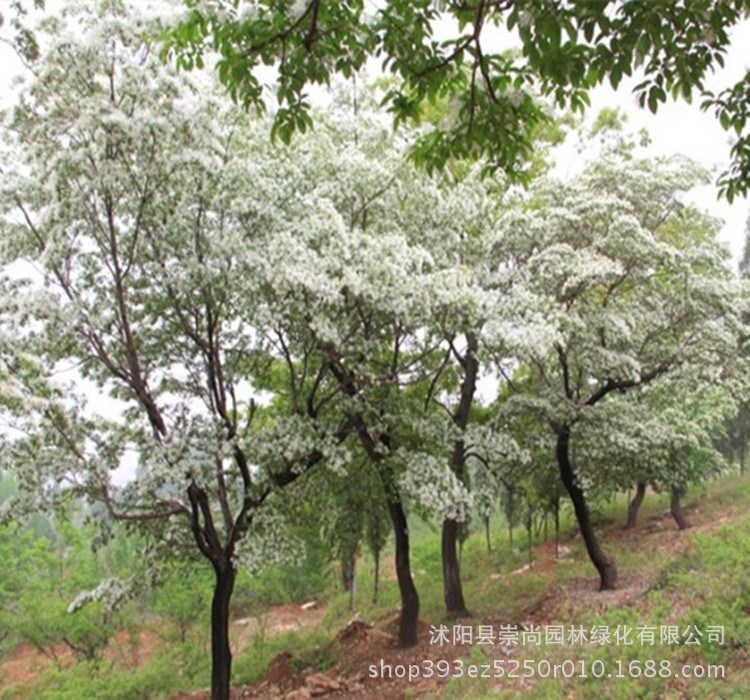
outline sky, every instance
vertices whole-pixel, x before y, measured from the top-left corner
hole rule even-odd
[[[716,178],[728,168],[732,135],[722,129],[714,115],[701,111],[698,99],[689,105],[684,100],[670,101],[660,107],[656,115],[639,107],[631,89],[641,80],[638,76],[625,80],[617,93],[608,86],[597,89],[592,96],[592,108],[589,114],[593,116],[603,107],[620,107],[628,114],[628,123],[637,130],[645,126],[652,138],[651,150],[658,155],[683,154],[701,163],[713,173],[713,183],[697,189],[690,195],[693,202],[725,221],[720,238],[730,246],[735,269],[741,255],[745,236],[745,228],[750,212],[750,200],[738,197],[731,206],[725,200],[717,201]],[[739,80],[750,67],[750,55],[746,49],[750,44],[750,21],[745,21],[735,27],[732,33],[732,44],[726,58],[726,67],[707,81],[707,89],[717,92]]]

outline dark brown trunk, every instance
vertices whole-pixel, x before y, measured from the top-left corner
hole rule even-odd
[[[559,515],[560,501],[559,497],[555,500],[554,509],[555,540],[555,558],[559,560],[560,542],[560,522]]]
[[[351,592],[354,584],[356,561],[355,556],[347,554],[340,560],[342,584],[344,591]]]
[[[395,542],[395,562],[397,578],[401,597],[401,609],[398,640],[399,646],[403,648],[417,645],[417,626],[419,610],[419,597],[411,575],[409,548],[409,537],[406,516],[400,500],[392,499],[389,505],[389,511],[394,528]]]
[[[525,523],[527,534],[527,545],[528,565],[530,569],[533,565],[533,554],[532,541],[533,519],[532,510],[530,504],[527,504],[527,513]]]
[[[459,523],[451,518],[443,521],[441,547],[444,590],[444,598],[447,614],[454,618],[471,617],[466,607],[461,584],[457,547]]]
[[[231,667],[232,659],[229,640],[229,607],[235,581],[236,573],[229,558],[224,557],[221,564],[214,564],[215,582],[211,611],[211,658],[212,662],[211,679],[211,700],[229,700],[230,696]]]
[[[681,503],[681,499],[685,491],[684,487],[680,486],[676,486],[671,489],[670,507],[672,515],[679,529],[684,530],[689,528],[690,524],[685,515]]]
[[[447,518],[443,523],[441,545],[444,600],[448,616],[454,618],[470,617],[463,594],[457,544],[459,532],[459,522]],[[477,357],[478,341],[474,334],[466,333],[467,344],[465,353],[459,360],[464,373],[460,388],[460,399],[452,417],[456,427],[463,431],[467,428],[476,387],[479,368]],[[451,460],[451,469],[461,483],[465,483],[465,471],[466,453],[464,439],[459,439],[454,442]]]
[[[625,527],[626,530],[630,530],[635,528],[637,524],[637,520],[639,511],[645,496],[646,488],[646,482],[638,481],[635,493],[629,504],[627,520]]]
[[[226,547],[221,544],[214,522],[206,491],[192,480],[187,489],[192,511],[191,526],[196,543],[200,551],[211,563],[215,576],[215,580],[211,608],[211,700],[229,700],[230,696],[231,668],[232,658],[229,640],[229,627],[230,603],[235,583],[236,573],[232,561],[234,542],[231,537]]]
[[[411,575],[409,548],[409,538],[406,516],[398,492],[393,483],[392,477],[383,461],[383,453],[379,448],[384,445],[388,450],[392,449],[392,436],[387,432],[381,433],[378,442],[372,436],[362,415],[356,413],[351,416],[360,441],[372,462],[377,468],[388,499],[388,508],[395,534],[395,565],[401,600],[401,609],[398,640],[401,647],[409,647],[417,644],[417,626],[419,610],[419,597]],[[329,368],[338,381],[345,394],[351,397],[358,396],[358,389],[351,375],[337,362],[331,362]]]
[[[349,611],[353,610],[354,606],[355,581],[356,571],[356,555],[352,554],[343,557],[340,562],[341,566],[342,584],[344,591],[349,592]]]
[[[557,432],[556,456],[563,484],[571,498],[579,527],[586,546],[587,552],[600,577],[600,590],[612,590],[616,588],[617,578],[617,571],[614,561],[602,550],[592,527],[584,493],[579,485],[570,460],[570,426],[562,425]]]

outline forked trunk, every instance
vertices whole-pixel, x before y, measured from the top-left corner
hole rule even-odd
[[[676,486],[671,489],[670,507],[672,515],[680,530],[688,529],[690,524],[685,515],[681,503],[681,499],[686,489],[682,486]]]
[[[448,616],[456,618],[469,617],[470,614],[466,607],[462,589],[457,547],[459,524],[456,520],[448,519],[443,521],[441,547],[445,605]]]
[[[394,528],[395,542],[395,561],[397,577],[401,599],[401,608],[398,641],[400,647],[404,648],[413,646],[417,644],[417,626],[419,611],[419,597],[411,575],[409,548],[409,537],[406,516],[400,500],[392,500],[389,504],[389,511]]]
[[[579,527],[589,556],[600,576],[600,590],[612,590],[616,587],[617,579],[617,571],[614,561],[604,553],[597,539],[590,521],[590,517],[583,490],[579,487],[570,459],[570,426],[564,424],[558,431],[556,449],[556,455],[562,481],[571,498]]]
[[[229,640],[229,618],[230,602],[234,586],[236,573],[230,559],[219,565],[214,565],[215,575],[215,584],[211,609],[211,659],[212,663],[211,678],[211,700],[229,700],[230,696],[231,667],[232,659]]]
[[[646,488],[646,483],[639,481],[634,495],[628,506],[628,515],[625,530],[635,529],[637,521],[639,511],[645,496]]]

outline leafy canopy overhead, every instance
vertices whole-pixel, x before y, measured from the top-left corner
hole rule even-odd
[[[336,74],[349,78],[373,58],[397,78],[383,100],[397,122],[419,119],[426,104],[444,100],[451,106],[446,119],[419,139],[414,151],[415,159],[430,168],[443,166],[450,157],[483,156],[513,176],[525,179],[524,165],[532,151],[531,138],[536,127],[550,116],[535,97],[541,92],[562,108],[582,111],[589,102],[588,91],[607,80],[616,89],[624,77],[641,70],[643,78],[634,88],[640,104],[654,112],[671,95],[689,100],[698,93],[703,99],[703,108],[714,110],[722,126],[736,135],[730,170],[719,179],[720,192],[729,199],[746,193],[750,179],[750,135],[748,131],[749,73],[733,87],[715,95],[704,90],[705,76],[722,66],[730,41],[729,30],[748,15],[749,0],[696,0],[677,2],[658,0],[583,0],[574,3],[552,0],[389,1],[375,4],[356,0],[329,2],[325,0],[184,0],[188,13],[171,33],[164,54],[174,54],[182,68],[202,66],[207,49],[219,53],[218,72],[233,98],[247,106],[264,107],[267,101],[258,67],[278,67],[276,133],[283,141],[311,126],[308,86],[329,83]],[[507,48],[520,43],[520,52]]]

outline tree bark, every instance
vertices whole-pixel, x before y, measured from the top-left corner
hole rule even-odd
[[[356,573],[356,553],[348,553],[342,557],[340,561],[342,582],[343,590],[349,593],[349,610],[352,611],[354,607],[355,579]]]
[[[557,430],[556,456],[562,481],[571,498],[578,523],[589,557],[600,575],[600,590],[612,590],[616,588],[617,578],[617,570],[613,559],[606,555],[599,544],[590,521],[589,513],[584,493],[578,484],[570,459],[570,426],[565,424]]]
[[[342,585],[345,592],[351,592],[354,584],[356,561],[356,555],[348,553],[342,557],[340,561]]]
[[[211,680],[211,700],[229,700],[230,696],[231,668],[232,658],[229,640],[229,607],[236,577],[236,573],[229,557],[223,556],[218,564],[214,564],[215,580],[211,611],[211,657],[212,661]]]
[[[559,496],[555,499],[554,508],[554,514],[555,536],[555,558],[559,560],[560,546],[560,521],[559,514],[560,504],[560,500]]]
[[[747,448],[745,444],[743,443],[740,448],[739,453],[739,459],[740,475],[744,475],[746,471]]]
[[[392,496],[389,506],[389,511],[394,528],[395,542],[395,561],[397,578],[401,597],[401,608],[398,641],[400,647],[405,648],[417,645],[417,626],[419,611],[419,597],[411,575],[409,548],[409,537],[406,516],[400,501]]]
[[[409,548],[409,537],[406,516],[398,493],[383,461],[383,454],[376,440],[370,433],[362,414],[354,413],[352,417],[357,435],[369,458],[377,468],[387,496],[389,513],[394,530],[395,540],[395,564],[402,605],[399,628],[399,645],[403,648],[417,645],[417,626],[419,610],[419,597],[411,575]],[[344,393],[352,398],[358,395],[358,389],[351,375],[338,362],[330,362],[329,369],[339,382]],[[392,437],[388,431],[380,434],[378,441],[389,450],[392,450]]]
[[[637,520],[639,511],[645,496],[646,488],[646,482],[639,481],[637,484],[635,493],[633,499],[629,502],[627,521],[625,527],[626,530],[630,530],[635,528],[637,524]]]
[[[470,614],[466,607],[461,584],[457,547],[459,524],[456,520],[448,519],[443,521],[441,548],[445,605],[448,616],[455,618],[470,617]]]
[[[234,542],[231,536],[227,545],[221,544],[214,522],[206,491],[192,480],[186,491],[191,505],[191,527],[197,545],[202,554],[210,561],[215,573],[215,579],[211,610],[211,700],[230,700],[231,669],[232,658],[229,640],[229,608],[235,582],[236,574],[232,560]]]
[[[681,499],[686,489],[682,486],[674,486],[671,490],[670,505],[671,513],[680,530],[688,529],[690,524],[685,515],[681,505]]]
[[[532,543],[533,525],[533,515],[531,506],[527,501],[527,512],[525,520],[525,526],[527,534],[527,547],[528,565],[531,569],[533,565],[533,547]]]
[[[457,544],[459,529],[459,522],[447,518],[443,523],[441,545],[444,600],[448,616],[454,618],[470,617],[463,594]],[[478,339],[473,333],[466,333],[467,344],[465,354],[457,357],[464,373],[460,388],[460,398],[452,417],[455,425],[461,431],[466,430],[474,397],[479,369],[479,365],[476,355],[478,348]],[[451,469],[461,483],[465,482],[466,453],[464,440],[460,438],[454,442],[451,458]]]

